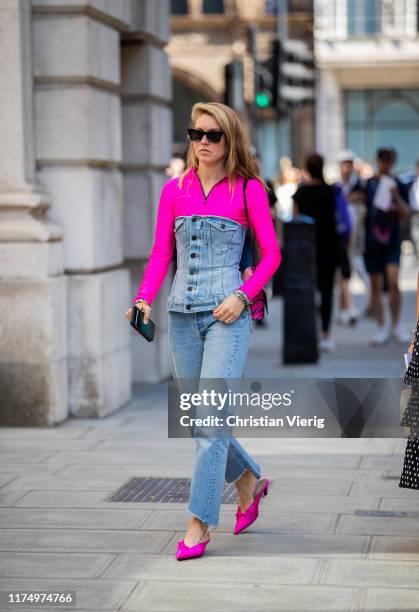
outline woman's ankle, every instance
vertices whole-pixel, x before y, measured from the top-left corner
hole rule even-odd
[[[187,527],[185,538],[189,540],[196,540],[192,543],[196,544],[203,539],[209,539],[209,531],[207,536],[208,525],[204,523],[196,517],[192,517]]]
[[[246,469],[246,470],[240,477],[240,478],[235,481],[235,484],[238,490],[243,489],[245,490],[256,483],[258,479],[257,478],[250,470]]]

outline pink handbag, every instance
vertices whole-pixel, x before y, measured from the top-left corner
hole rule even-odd
[[[264,289],[261,289],[255,297],[252,302],[251,309],[251,318],[254,320],[262,320],[265,315],[265,307],[266,309],[266,313],[268,313],[267,297]],[[242,273],[242,280],[246,281],[253,275],[254,271],[254,267],[247,267]]]

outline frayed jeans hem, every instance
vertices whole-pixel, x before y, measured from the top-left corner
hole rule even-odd
[[[188,512],[194,517],[198,519],[204,524],[208,531],[211,531],[219,527],[219,523],[215,524],[210,524],[203,520],[203,518],[192,511],[188,508]]]

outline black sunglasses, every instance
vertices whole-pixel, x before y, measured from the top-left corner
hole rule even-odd
[[[189,128],[188,133],[190,140],[197,142],[201,141],[204,135],[206,135],[209,142],[215,143],[219,143],[224,132],[218,130],[206,131],[201,130],[197,129]]]

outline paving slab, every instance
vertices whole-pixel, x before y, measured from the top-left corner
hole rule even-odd
[[[269,495],[270,499],[266,505],[268,511],[317,513],[320,512],[337,514],[346,513],[352,513],[357,509],[378,509],[380,502],[380,497],[366,497],[321,495],[295,495],[283,494],[281,495]]]
[[[92,478],[88,476],[84,478],[82,476],[52,475],[27,476],[25,475],[12,478],[6,486],[16,489],[38,490],[69,491],[73,490],[86,491],[98,490],[101,491],[110,487],[115,490],[119,488],[126,481],[126,476],[122,474],[121,476],[115,475],[106,476],[104,472],[101,477]],[[9,486],[13,483],[13,487]]]
[[[413,536],[406,537],[382,535],[383,536],[372,536],[370,549],[368,554],[368,558],[375,559],[408,560],[417,562],[419,559],[419,537]]]
[[[14,451],[14,447],[4,448],[5,437],[0,444],[0,462],[6,464],[13,465],[28,462],[32,462],[39,463],[49,458],[55,451],[47,451],[40,449],[35,450],[31,448],[28,449],[24,448],[20,448]]]
[[[324,495],[337,496],[347,495],[351,488],[353,482],[340,479],[336,480],[319,480],[315,477],[307,480],[302,479],[292,480],[285,478],[278,479],[270,483],[269,494],[270,498],[277,496],[281,496],[289,494],[307,496],[317,496],[320,490]]]
[[[415,498],[418,499],[418,495],[417,491],[400,487],[398,485],[401,472],[396,480],[385,480],[376,482],[372,480],[369,482],[355,482],[350,490],[350,495],[359,496],[373,496],[397,498],[397,497],[409,499]]]
[[[89,465],[106,466],[111,465],[142,464],[146,458],[145,453],[152,453],[154,457],[159,455],[159,448],[166,454],[172,449],[162,442],[161,445],[156,444],[143,447],[141,451],[129,452],[121,452],[116,455],[108,452],[98,450],[88,451],[77,451],[57,452],[44,461],[45,464],[72,465]],[[189,443],[183,452],[179,445],[173,446],[173,450],[185,456],[193,457],[194,449],[189,441]]]
[[[9,552],[5,553],[0,553],[0,575],[4,578],[38,578],[51,579],[64,578],[79,579],[94,578],[101,574],[110,563],[114,560],[115,556],[107,554],[65,553],[22,553]]]
[[[245,585],[241,583],[225,585],[218,584],[214,589],[214,584],[207,582],[171,581],[167,580],[163,583],[148,581],[143,582],[138,585],[124,605],[121,610],[133,611],[144,610],[156,612],[165,612],[169,610],[173,612],[196,612],[198,601],[200,612],[228,612],[249,610],[249,602],[251,602],[251,610],[259,612],[289,612],[293,610],[300,612],[341,612],[345,611],[350,612],[353,592],[351,588],[335,588],[311,586],[285,587],[271,585],[262,587],[256,582]]]
[[[404,455],[397,454],[390,456],[367,456],[361,457],[359,467],[362,469],[378,469],[383,470],[396,469],[400,472],[400,468],[403,464]]]
[[[206,554],[199,563],[179,563],[174,556],[150,555],[146,557],[139,555],[118,555],[102,574],[100,578],[147,580],[161,580],[169,576],[171,580],[195,581],[203,579],[222,584],[228,584],[232,582],[270,584],[310,584],[315,578],[320,561],[313,558],[308,559],[270,555],[268,564],[263,557],[255,557],[250,565],[248,558],[244,556],[219,557]]]
[[[33,552],[37,551],[66,552],[94,552],[117,553],[123,552],[146,553],[159,553],[173,536],[173,532],[167,531],[150,532],[137,530],[103,530],[37,529],[28,529],[5,529],[1,530],[0,551],[17,551]]]
[[[0,462],[0,475],[2,476],[8,473],[14,473],[19,472],[19,475],[30,474],[52,474],[58,469],[58,465],[50,464],[37,463],[33,462],[27,463],[22,462],[18,464],[11,462]]]
[[[12,505],[14,503],[27,493],[25,490],[14,489],[10,488],[0,489],[0,507]]]
[[[390,589],[381,587],[368,590],[365,597],[363,610],[367,611],[382,612],[416,612],[419,608],[419,589]]]
[[[7,504],[16,507],[41,508],[100,508],[107,504],[110,508],[114,507],[114,502],[104,502],[104,500],[113,493],[112,489],[101,491],[60,491],[58,495],[56,492],[47,490],[29,491],[22,495],[14,502]],[[124,504],[124,506],[130,507],[130,504]]]
[[[323,573],[321,583],[329,585],[334,584],[338,585],[375,586],[385,585],[389,587],[402,588],[400,587],[415,588],[419,588],[419,562],[399,561],[392,560],[384,561],[378,561],[369,559],[365,560],[348,560],[333,559],[326,561],[327,567]]]
[[[121,606],[133,590],[136,585],[135,581],[111,580],[86,580],[78,579],[70,580],[61,578],[57,580],[51,579],[31,579],[27,578],[23,579],[8,578],[6,579],[0,579],[0,590],[17,591],[51,591],[55,592],[66,591],[76,591],[76,596],[77,608],[109,610],[116,610]],[[44,608],[52,611],[54,608]],[[66,609],[64,608],[57,608],[60,610]],[[32,606],[31,610],[35,610]]]
[[[389,511],[408,511],[419,512],[419,496],[412,496],[404,498],[382,498],[380,502],[379,509]],[[414,493],[414,491],[411,492]]]
[[[354,555],[360,557],[367,552],[370,538],[368,536],[328,535],[321,534],[317,535],[308,535],[278,533],[248,532],[236,535],[215,532],[213,538],[212,555],[223,556],[233,556],[242,555],[253,559],[258,556],[283,555],[299,555],[321,557],[337,556],[350,557]],[[161,553],[172,555],[176,552],[176,542],[183,537],[185,531],[179,531],[174,534],[172,538],[163,549]]]
[[[69,438],[51,437],[47,439],[37,438],[34,434],[31,439],[23,438],[20,439],[16,438],[9,439],[6,437],[1,440],[1,448],[3,453],[19,453],[22,449],[22,455],[31,455],[37,453],[47,456],[47,453],[51,453],[56,450],[61,451],[66,450],[90,450],[96,447],[100,440],[89,440]]]
[[[1,474],[0,475],[0,488],[4,487],[14,481],[18,480],[19,476],[19,472],[16,471],[16,468],[14,472],[11,471],[7,473]]]
[[[23,508],[16,507],[12,508],[0,508],[0,529],[9,528],[43,528],[47,529],[54,528],[85,529],[115,529],[119,530],[134,529],[139,529],[146,519],[152,514],[152,510],[146,510],[139,507],[133,512],[122,508],[114,509],[53,509]]]
[[[289,513],[267,512],[262,503],[260,507],[260,515],[257,522],[246,530],[246,534],[255,533],[272,533],[325,534],[334,532],[337,519],[337,515],[331,514]],[[168,525],[176,531],[180,531],[185,528],[187,522],[184,510],[155,510],[151,516],[144,521],[142,529],[159,530],[165,529]],[[216,533],[224,532],[232,533],[234,528],[236,507],[234,504],[230,510],[220,513],[220,523]]]
[[[403,517],[363,516],[341,515],[336,531],[343,534],[349,534],[388,535],[401,536],[410,535],[414,536],[419,534],[419,518]]]

